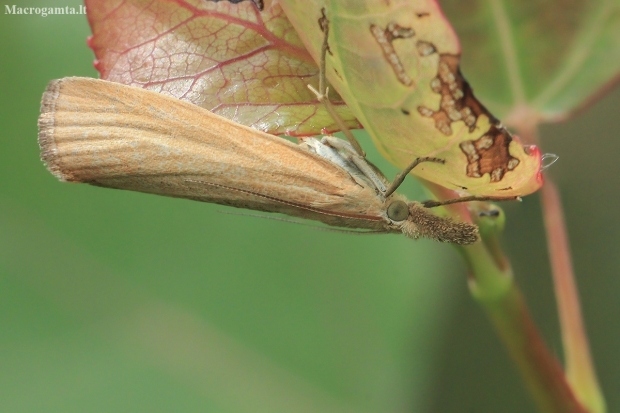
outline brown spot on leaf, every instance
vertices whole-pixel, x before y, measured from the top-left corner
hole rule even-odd
[[[413,29],[401,26],[393,22],[390,22],[385,29],[373,24],[370,26],[370,30],[377,43],[381,49],[388,63],[392,68],[400,83],[406,86],[410,86],[414,83],[406,72],[402,63],[393,46],[392,42],[397,39],[412,38],[415,34]]]
[[[421,106],[417,110],[424,116],[433,118],[437,129],[444,134],[449,136],[452,132],[451,123],[459,121],[463,121],[468,126],[470,133],[474,130],[478,116],[484,114],[488,116],[492,124],[497,124],[499,123],[475,97],[471,88],[462,75],[459,68],[459,55],[442,54],[439,61],[437,75],[434,79],[431,80],[430,86],[432,91],[441,95],[440,107],[436,110]],[[418,42],[418,47],[420,50],[420,43],[424,42]],[[428,46],[421,46],[425,48]]]
[[[504,176],[506,172],[514,170],[520,161],[509,154],[509,146],[512,139],[508,131],[500,127],[492,126],[488,132],[477,140],[469,140],[461,143],[460,148],[466,156],[468,164],[466,171],[467,176],[474,178],[479,178],[488,172],[492,182],[499,182]]]
[[[334,72],[337,77],[342,81],[344,81],[344,80],[340,73],[335,69],[333,69]]]
[[[466,176],[474,178],[480,178],[489,173],[491,182],[500,182],[507,172],[515,169],[520,164],[520,160],[510,155],[509,146],[512,139],[510,134],[473,95],[473,91],[460,72],[458,55],[442,54],[438,63],[437,76],[429,82],[432,91],[441,95],[439,106],[436,110],[423,106],[418,106],[418,111],[422,116],[434,119],[436,129],[446,136],[450,136],[453,132],[451,123],[463,121],[471,133],[476,129],[476,125],[479,115],[487,116],[491,125],[487,131],[481,131],[482,136],[476,140],[468,140],[461,143],[460,148],[467,158]]]

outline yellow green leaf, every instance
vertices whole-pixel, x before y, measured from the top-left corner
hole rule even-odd
[[[323,37],[320,20],[324,14],[329,26],[327,65],[327,78],[369,133],[384,156],[399,167],[404,167],[417,157],[430,156],[446,159],[445,165],[429,164],[413,171],[416,175],[451,189],[464,190],[472,194],[494,196],[526,195],[538,189],[542,183],[540,172],[541,158],[537,147],[523,145],[505,129],[474,96],[472,90],[461,75],[459,68],[461,48],[455,33],[436,2],[432,0],[338,0],[281,0],[280,3],[314,59],[319,61]]]

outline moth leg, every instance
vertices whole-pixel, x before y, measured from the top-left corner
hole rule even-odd
[[[504,201],[521,201],[521,197],[517,196],[509,197],[503,197],[481,196],[468,196],[464,197],[456,198],[444,201],[439,201],[431,200],[425,201],[421,203],[424,207],[429,208],[464,202],[481,201],[499,202]]]
[[[352,144],[341,139],[331,136],[326,136],[321,139],[321,143],[322,143],[337,150],[340,155],[345,159],[356,166],[361,173],[372,182],[372,183],[382,196],[386,191],[385,182],[388,180],[382,175],[380,171],[371,165],[367,159],[356,152]]]
[[[355,137],[335,110],[328,97],[329,87],[327,86],[326,71],[326,56],[329,49],[328,41],[329,27],[329,22],[325,14],[325,8],[321,9],[322,16],[319,20],[319,24],[324,35],[321,53],[319,79],[319,88],[318,92],[313,86],[308,85],[308,88],[316,95],[318,100],[322,103],[340,130],[342,131],[346,138],[353,147],[359,156],[365,157],[365,153]]]
[[[328,86],[327,88],[326,69],[326,56],[328,52],[331,54],[328,41],[329,29],[329,21],[327,18],[325,8],[321,8],[321,18],[319,18],[319,24],[320,28],[323,33],[323,41],[321,51],[321,58],[319,68],[320,69],[319,76],[319,89],[320,93],[324,93],[324,95],[327,99]]]
[[[390,185],[385,194],[386,198],[387,197],[392,194],[402,183],[406,177],[415,167],[421,163],[426,162],[432,162],[444,164],[445,160],[439,158],[431,157],[420,157],[422,158],[417,158],[402,171],[398,174],[396,176]]]

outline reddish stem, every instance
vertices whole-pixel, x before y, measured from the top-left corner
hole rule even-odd
[[[565,376],[574,393],[581,403],[592,413],[600,413],[605,411],[605,402],[601,392],[592,362],[588,341],[585,331],[572,264],[568,239],[561,202],[556,186],[547,175],[546,182],[541,191],[542,206],[546,232],[548,249],[551,263],[554,286],[558,309],[565,359]],[[528,107],[523,106],[515,109],[512,115],[507,119],[507,123],[515,126],[524,142],[531,144],[538,144],[538,124],[540,120],[537,113]]]
[[[578,291],[576,286],[562,206],[558,191],[553,181],[546,177],[546,182],[542,190],[542,205],[546,230],[547,242],[551,265],[565,355],[566,375],[574,390],[582,401],[586,405],[594,412],[604,411],[604,403],[590,354],[590,350],[581,312]]]

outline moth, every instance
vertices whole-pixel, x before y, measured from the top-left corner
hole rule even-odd
[[[267,134],[235,123],[192,104],[151,91],[96,79],[71,77],[51,81],[43,95],[39,120],[39,142],[42,159],[51,173],[62,181],[87,183],[93,185],[189,199],[261,211],[282,213],[295,217],[319,221],[329,225],[381,233],[402,233],[411,238],[428,237],[439,241],[470,245],[479,238],[476,225],[435,215],[420,203],[407,200],[403,195],[395,192],[385,196],[385,187],[390,184],[380,171],[367,161],[358,159],[345,142],[333,137],[321,141],[311,138],[298,145],[276,136]]]

